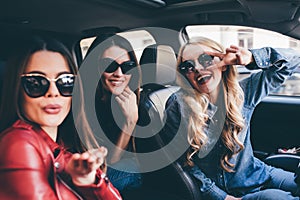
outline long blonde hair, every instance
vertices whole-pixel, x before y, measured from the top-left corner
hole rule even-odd
[[[226,150],[221,158],[220,163],[223,169],[229,172],[233,171],[234,165],[229,161],[232,157],[244,148],[243,144],[238,140],[238,135],[244,127],[244,121],[241,110],[244,99],[244,94],[237,80],[237,71],[235,67],[228,65],[226,70],[222,72],[222,83],[221,91],[223,91],[225,112],[225,122],[222,129],[221,138]],[[178,85],[181,87],[184,94],[183,97],[184,104],[183,111],[188,113],[188,132],[187,139],[193,150],[187,153],[187,165],[193,165],[192,156],[198,152],[205,144],[208,138],[204,131],[204,129],[207,124],[208,116],[205,114],[207,110],[209,102],[207,94],[196,92],[191,86],[184,76],[178,74],[177,79]],[[180,49],[177,62],[177,67],[182,61],[182,55],[187,45],[202,45],[207,46],[218,52],[225,53],[224,48],[216,42],[210,39],[203,37],[198,37],[191,39],[185,44]]]

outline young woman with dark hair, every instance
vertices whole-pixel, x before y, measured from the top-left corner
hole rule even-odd
[[[126,189],[130,189],[139,187],[141,183],[141,178],[139,172],[139,165],[135,155],[135,141],[133,136],[138,119],[138,107],[140,96],[140,91],[141,73],[135,53],[129,41],[123,37],[118,35],[111,35],[105,38],[99,37],[94,41],[88,51],[87,59],[91,59],[88,57],[92,52],[96,55],[99,74],[99,82],[96,90],[95,99],[95,107],[96,113],[100,126],[108,140],[112,145],[108,148],[109,152],[108,157],[108,169],[107,174],[115,187],[122,191]]]
[[[0,199],[22,199],[26,200],[39,199],[121,199],[119,193],[112,185],[107,178],[103,166],[108,150],[104,147],[99,147],[90,130],[83,113],[75,120],[71,112],[72,94],[75,81],[80,82],[80,78],[77,73],[77,69],[71,55],[65,46],[56,40],[48,37],[33,37],[23,42],[8,61],[6,68],[6,74],[3,85],[0,113],[0,186]],[[89,141],[81,141],[75,127],[75,122],[77,127],[85,127],[81,131]]]

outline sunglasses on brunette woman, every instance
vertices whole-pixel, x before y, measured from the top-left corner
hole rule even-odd
[[[105,68],[105,72],[110,73],[112,73],[115,72],[120,66],[123,74],[124,74],[132,69],[137,66],[135,62],[133,61],[126,61],[120,64],[114,60],[110,58],[102,58],[100,61],[100,66],[101,68]]]
[[[195,67],[196,65],[194,61],[192,60],[187,60],[185,61],[180,63],[178,67],[180,72],[180,73],[185,74],[192,72],[195,72]],[[212,65],[214,62],[214,56],[213,56],[206,54],[202,54],[198,56],[198,61],[203,67],[205,69]]]
[[[27,74],[22,74],[21,77],[21,83],[25,92],[29,97],[33,98],[37,98],[45,95],[47,92],[49,88],[50,84],[51,81],[55,82],[55,84],[59,92],[62,96],[67,97],[72,96],[72,93],[74,85],[75,79],[75,75],[71,74],[62,74],[56,78],[55,79],[51,79],[42,74],[34,73],[31,73]]]

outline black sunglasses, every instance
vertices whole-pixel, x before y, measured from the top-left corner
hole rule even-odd
[[[110,73],[112,73],[115,72],[120,66],[123,74],[124,74],[132,69],[137,66],[135,62],[133,61],[126,61],[120,64],[114,60],[110,58],[102,58],[100,61],[100,66],[101,68],[105,67],[105,72]]]
[[[185,74],[192,72],[195,72],[195,67],[196,65],[194,61],[192,60],[187,60],[185,61],[180,63],[178,67],[180,72],[180,73]],[[213,64],[214,56],[213,56],[206,54],[202,54],[198,56],[198,61],[204,68],[205,69],[212,65]]]
[[[43,96],[46,94],[49,88],[51,80],[52,81],[54,81],[59,92],[62,96],[67,97],[72,96],[72,93],[74,85],[75,79],[75,75],[71,74],[62,74],[56,78],[55,79],[51,79],[47,77],[44,75],[36,73],[30,73],[28,74],[22,74],[21,77],[21,83],[25,92],[29,97],[36,98]]]

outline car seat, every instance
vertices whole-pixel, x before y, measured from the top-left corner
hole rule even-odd
[[[151,137],[136,140],[137,152],[142,153],[153,152],[161,149],[164,145],[160,137],[159,132],[163,126],[164,122],[164,112],[166,102],[170,95],[177,91],[180,88],[175,84],[176,74],[176,56],[174,50],[169,45],[159,45],[155,44],[149,46],[144,49],[140,62],[142,73],[142,86],[140,108],[144,111],[140,113],[140,118],[146,119],[144,125],[147,126],[147,134],[151,133]],[[141,165],[141,169],[145,172],[142,174],[143,180],[143,188],[146,190],[155,192],[159,199],[173,199],[174,196],[177,199],[185,199],[189,200],[200,199],[200,192],[196,183],[188,173],[184,171],[180,163],[176,161],[156,170],[152,170],[148,169],[150,161],[141,156],[137,156]],[[152,162],[168,162],[168,155],[162,153],[155,157],[151,158]],[[145,131],[136,130],[142,134],[145,134]],[[159,194],[171,194],[166,196]]]
[[[300,157],[299,155],[287,154],[273,154],[275,155],[271,155],[265,158],[264,161],[267,164],[276,167],[281,168],[288,171],[295,172],[298,168],[299,163],[300,165]]]

